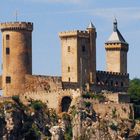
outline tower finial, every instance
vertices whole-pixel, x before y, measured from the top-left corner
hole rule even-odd
[[[113,31],[116,32],[117,30],[117,20],[115,16],[113,23]]]
[[[90,20],[89,27],[88,25],[87,29],[91,29],[95,28],[95,27],[91,21]]]
[[[16,10],[14,14],[14,16],[17,23],[18,17],[18,11]]]

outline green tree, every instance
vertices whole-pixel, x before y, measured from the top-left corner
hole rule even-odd
[[[129,87],[128,92],[130,95],[131,100],[133,103],[140,104],[140,79],[136,78],[132,79],[134,80],[130,80],[130,84]]]

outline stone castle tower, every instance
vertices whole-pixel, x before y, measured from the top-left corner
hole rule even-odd
[[[84,85],[86,83],[92,84],[96,83],[96,29],[92,23],[90,23],[87,29],[88,30],[82,31],[77,30],[77,31],[62,32],[59,34],[61,41],[62,51],[62,82],[65,83],[76,83],[80,86]]]
[[[21,90],[23,93],[24,89],[25,79],[25,74],[32,74],[32,36],[33,24],[29,22],[10,22],[8,23],[1,23],[0,26],[2,33],[2,57],[3,61],[2,68],[2,87],[4,95],[4,96],[8,96],[20,94]]]
[[[117,20],[115,19],[113,23],[114,29],[113,28],[113,33],[111,35],[109,39],[105,44],[106,54],[106,63],[107,67],[106,70],[112,72],[127,73],[127,56],[128,48],[128,44],[123,37],[119,31],[117,27]]]

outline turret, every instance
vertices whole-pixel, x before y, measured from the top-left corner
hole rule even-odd
[[[117,21],[118,20],[114,19],[113,26],[113,32],[106,43],[105,42],[106,56],[106,62],[107,68],[106,66],[107,71],[113,72],[126,73],[127,73],[127,58],[128,46],[129,46],[128,44],[123,37],[118,29],[117,25],[118,27]]]

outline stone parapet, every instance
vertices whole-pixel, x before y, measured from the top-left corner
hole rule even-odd
[[[60,32],[59,35],[60,38],[71,37],[77,36],[78,37],[84,37],[88,38],[89,36],[89,32],[85,30],[86,31],[75,30],[74,31],[70,31]]]
[[[23,30],[32,31],[33,29],[33,23],[29,22],[8,22],[4,23],[0,23],[0,27],[1,31],[10,30]]]
[[[116,72],[104,71],[96,71],[97,74],[102,74],[107,76],[107,75],[120,76],[124,76],[129,77],[129,74],[127,73],[122,73]]]

